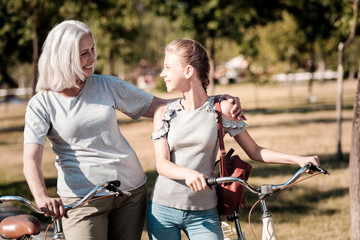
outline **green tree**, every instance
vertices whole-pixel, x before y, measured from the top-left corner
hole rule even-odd
[[[305,40],[304,34],[298,27],[297,22],[287,11],[283,11],[281,20],[269,23],[264,26],[258,26],[254,33],[258,37],[254,47],[257,49],[257,53],[252,60],[256,65],[262,66],[264,73],[272,74],[278,72],[294,72],[299,68],[304,60],[304,56],[301,52],[301,46]]]
[[[316,69],[315,64],[315,57],[316,55],[315,50],[316,42],[323,39],[328,39],[335,29],[335,25],[336,19],[340,17],[344,4],[342,0],[330,1],[304,0],[294,1],[283,1],[286,5],[287,11],[292,14],[295,18],[297,22],[299,27],[305,35],[305,38],[303,50],[308,52],[310,57],[308,61],[307,68],[311,72],[313,76]],[[308,87],[308,100],[310,101],[312,94],[312,84],[315,77],[312,77],[309,82]]]
[[[243,34],[251,27],[260,24],[265,24],[267,21],[276,19],[281,17],[281,10],[282,4],[278,1],[273,1],[269,0],[259,1],[232,0],[228,1],[214,0],[201,0],[197,1],[193,0],[171,0],[167,1],[155,0],[148,0],[156,9],[157,13],[167,15],[170,19],[175,20],[181,19],[181,23],[182,30],[194,31],[194,38],[206,47],[210,56],[212,69],[214,69],[213,59],[215,55],[215,51],[216,41],[226,38],[241,42]],[[213,82],[213,78],[210,73],[210,80],[209,91],[212,92]]]
[[[71,0],[66,0],[60,10],[62,18],[83,20],[87,24],[93,29],[96,41],[98,52],[98,71],[105,71],[109,74],[113,75],[117,75],[118,68],[115,64],[121,62],[129,63],[133,62],[135,58],[133,48],[133,44],[138,34],[138,30],[140,25],[140,14],[141,6],[140,1],[114,0],[97,0],[89,1],[81,0],[77,1]]]
[[[17,81],[11,78],[11,69],[18,64],[31,62],[33,66],[33,82],[32,86],[36,86],[37,66],[37,62],[41,47],[50,29],[56,24],[66,19],[75,19],[83,21],[91,26],[98,41],[99,57],[99,70],[106,69],[109,74],[116,74],[116,62],[122,61],[127,63],[134,62],[136,59],[133,49],[133,45],[138,34],[140,22],[139,7],[139,1],[133,1],[99,0],[89,1],[59,0],[55,1],[39,0],[1,0],[0,11],[0,84],[5,83],[11,87],[17,87]]]
[[[58,16],[58,8],[62,1],[29,0],[18,1],[14,0],[2,0],[0,7],[1,14],[0,19],[0,63],[1,67],[0,74],[0,83],[6,83],[11,87],[17,87],[17,81],[12,79],[10,71],[15,67],[13,66],[26,62],[32,62],[34,67],[33,68],[32,86],[35,85],[37,73],[36,70],[38,56],[40,44],[44,41],[48,29]]]

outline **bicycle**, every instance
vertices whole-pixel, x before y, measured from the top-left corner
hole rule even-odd
[[[265,199],[273,195],[273,194],[293,185],[310,177],[307,177],[297,181],[300,177],[305,171],[318,172],[310,176],[311,177],[315,176],[319,174],[330,174],[328,171],[311,163],[309,163],[301,168],[286,182],[278,185],[266,184],[256,187],[243,180],[239,178],[229,177],[219,177],[215,178],[207,179],[207,183],[210,185],[220,185],[224,183],[236,182],[240,184],[246,188],[250,192],[258,195],[259,200],[254,204],[250,210],[248,218],[250,228],[256,240],[257,238],[251,226],[250,218],[252,211],[256,205],[260,202],[261,203],[263,228],[262,233],[262,240],[275,240],[277,239],[274,225],[271,214],[266,204]],[[242,232],[239,220],[239,211],[237,210],[227,217],[227,220],[234,222],[237,238],[239,240],[245,240],[244,232]],[[230,224],[223,227],[227,231],[232,231]]]
[[[40,234],[41,228],[39,219],[34,216],[27,214],[19,214],[21,215],[10,216],[3,219],[0,223],[0,236],[5,239],[24,240],[31,240],[36,235]],[[131,193],[124,191],[119,190],[120,181],[116,180],[105,183],[94,188],[84,197],[74,204],[70,205],[65,205],[65,212],[82,206],[86,203],[105,197],[114,196],[112,195],[120,196],[125,195],[130,197]],[[42,210],[35,205],[34,203],[27,199],[19,196],[0,196],[0,204],[6,202],[17,202],[22,204],[26,206],[32,210],[37,213],[44,214]],[[46,239],[47,231],[50,225],[53,224],[54,233],[53,234],[53,240],[65,239],[64,235],[61,228],[60,220],[55,220],[53,219],[46,230],[44,239]],[[113,193],[107,195],[94,198],[96,194],[103,190],[104,188]]]

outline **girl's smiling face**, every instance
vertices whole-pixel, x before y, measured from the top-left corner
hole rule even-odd
[[[165,53],[164,66],[164,70],[160,73],[160,77],[164,78],[168,92],[173,92],[177,90],[180,91],[181,89],[181,83],[183,83],[185,78],[185,68],[183,67],[179,58],[177,55],[170,52]]]

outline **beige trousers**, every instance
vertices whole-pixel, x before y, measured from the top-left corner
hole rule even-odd
[[[62,225],[66,239],[67,240],[130,240],[140,240],[144,224],[147,204],[147,186],[145,184],[139,188],[131,191],[131,197],[123,196],[114,196],[103,198],[87,203],[83,206],[75,209],[69,210],[68,214],[69,218],[63,218]],[[81,198],[62,198],[64,205],[75,204]]]

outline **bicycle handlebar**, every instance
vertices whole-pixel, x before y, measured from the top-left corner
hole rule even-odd
[[[222,183],[235,182],[239,183],[251,192],[257,194],[269,195],[288,186],[296,181],[306,170],[315,171],[319,172],[323,174],[331,174],[326,170],[309,162],[304,166],[297,171],[288,181],[282,184],[276,185],[266,184],[259,186],[261,187],[256,187],[243,180],[239,178],[231,177],[223,177],[211,178],[207,179],[208,186],[209,185],[221,185]]]
[[[121,185],[120,181],[116,180],[117,181],[111,181],[104,184],[96,187],[92,190],[84,197],[76,203],[75,204],[67,205],[64,206],[66,210],[68,210],[76,208],[82,205],[82,204],[90,199],[98,193],[104,189],[106,189],[110,191],[115,193],[117,195],[121,195],[119,196],[125,195],[129,196],[132,194],[130,193],[125,191],[121,191],[121,190],[117,188]]]
[[[31,209],[35,212],[43,214],[43,211],[39,208],[33,203],[27,199],[24,198],[19,196],[0,196],[0,204],[4,202],[16,202],[21,203],[25,205]]]
[[[114,194],[107,195],[105,196],[120,195],[126,195],[130,197],[131,193],[125,191],[121,191],[121,190],[117,188],[121,185],[120,181],[116,180],[117,181],[111,181],[103,184],[92,189],[86,196],[81,199],[76,203],[72,205],[68,205],[64,206],[66,211],[72,209],[82,206],[82,205],[93,197],[98,193],[104,189],[106,189],[110,191],[116,193]],[[38,213],[45,214],[42,210],[29,200],[19,196],[0,196],[0,204],[4,202],[18,202],[28,207],[34,211]],[[64,236],[61,229],[59,219],[53,219],[54,234],[53,239],[64,239]]]
[[[66,210],[75,208],[79,206],[83,203],[90,199],[98,193],[104,189],[106,189],[110,191],[115,193],[117,195],[126,195],[130,197],[131,193],[124,191],[119,190],[118,188],[121,184],[120,181],[116,180],[117,181],[111,181],[98,186],[94,188],[84,197],[76,203],[72,205],[68,205],[64,206]],[[19,196],[0,196],[0,204],[4,202],[16,202],[21,203],[36,212],[39,213],[43,214],[43,211],[33,203],[27,199],[24,198]]]

